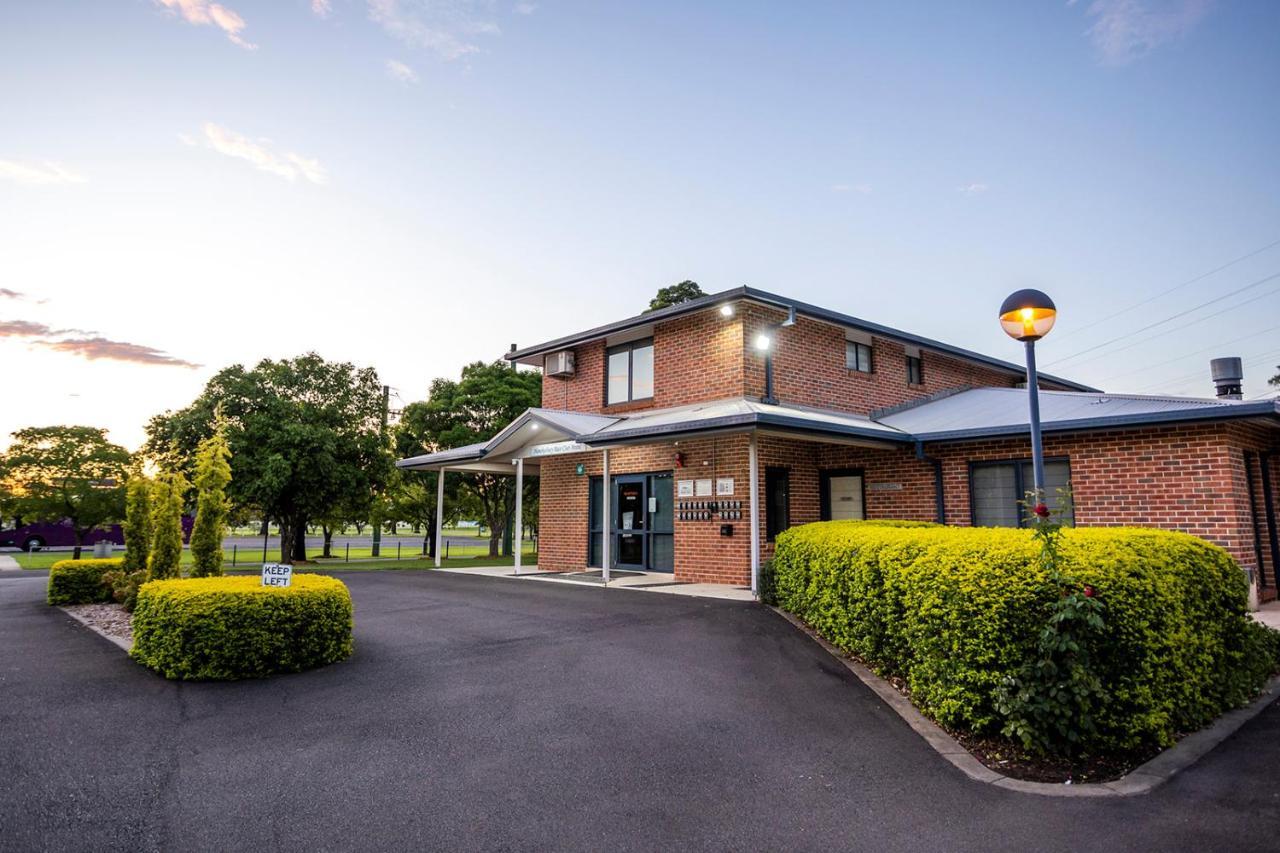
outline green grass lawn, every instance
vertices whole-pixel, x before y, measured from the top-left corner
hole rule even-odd
[[[385,567],[396,567],[397,562],[406,568],[431,561],[421,557],[420,542],[413,548],[401,548],[400,560],[396,560],[396,546],[392,542],[389,548],[384,542],[380,559],[371,562],[370,547],[350,549],[350,563],[346,562],[347,556],[344,548],[335,547],[331,559],[320,558],[320,550],[307,554],[318,566]],[[512,565],[512,558],[487,558],[487,543],[479,543],[473,547],[450,547],[448,559],[442,562],[448,566],[482,565]],[[55,562],[71,558],[71,551],[42,551],[33,553],[13,552],[9,554],[25,569],[47,569]],[[224,568],[257,568],[263,563],[261,548],[247,549],[225,549],[224,554]],[[522,553],[528,565],[536,561],[536,553],[531,543],[526,542]],[[279,558],[278,544],[268,549],[267,560],[272,561]],[[181,566],[191,566],[192,559],[189,549],[184,549]],[[92,548],[87,548],[82,554],[82,559],[92,558]],[[123,556],[123,548],[112,553],[114,557]]]

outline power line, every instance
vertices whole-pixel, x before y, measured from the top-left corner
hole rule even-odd
[[[1273,359],[1280,357],[1280,349],[1259,354],[1242,359],[1242,368],[1253,367],[1268,363]],[[1169,387],[1175,387],[1205,377],[1206,373],[1198,371],[1196,373],[1184,375],[1178,378],[1158,383],[1151,388],[1158,389]]]
[[[1156,322],[1065,357],[1049,362],[1046,367],[1072,360],[1086,354],[1130,338],[1134,335],[1160,326],[1253,288],[1280,277],[1280,272],[1270,275],[1237,289],[1182,311]]]
[[[1177,362],[1211,351],[1226,348],[1263,335],[1280,331],[1280,326],[1274,326],[1243,337],[1233,338],[1227,341],[1219,343],[1163,361],[1130,370],[1095,381],[1101,385],[1116,379],[1120,379],[1140,373],[1144,373],[1153,369]]]
[[[1198,282],[1239,263],[1280,245],[1280,239],[1267,245],[1232,260],[1214,269],[1155,294],[1126,308],[1119,312],[1112,312],[1096,321],[1068,332],[1062,338],[1068,338],[1115,318],[1118,314],[1122,315],[1136,308],[1141,307],[1166,295]]]
[[[1207,321],[1244,306],[1280,292],[1280,288],[1275,288],[1214,313],[1162,332],[1147,337],[1116,349],[1108,353],[1103,353],[1086,360],[1072,367],[1073,370],[1078,369],[1080,365],[1087,364],[1102,358],[1109,357],[1115,354],[1149,342],[1156,339]],[[1168,320],[1136,330],[1140,332],[1161,325]],[[1108,343],[1115,343],[1124,338],[1119,338]],[[1268,278],[1280,277],[1279,273]],[[1085,354],[1083,352],[1076,355]],[[1051,362],[1055,364],[1060,362]]]

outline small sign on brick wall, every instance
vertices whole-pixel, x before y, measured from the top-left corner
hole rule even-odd
[[[867,488],[871,491],[902,491],[904,487],[902,483],[898,482],[881,482],[868,484]]]

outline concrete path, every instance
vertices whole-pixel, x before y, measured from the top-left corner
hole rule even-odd
[[[1253,618],[1263,624],[1278,630],[1280,630],[1280,601],[1272,601],[1263,605],[1256,611],[1252,613]]]
[[[17,571],[22,571],[21,567],[13,557],[4,554],[0,554],[0,572]]]
[[[772,611],[754,604],[432,572],[346,573],[356,606],[356,654],[346,662],[309,673],[229,684],[169,683],[137,666],[115,647],[42,602],[45,578],[25,573],[0,579],[0,850],[405,850],[663,850],[1232,851],[1274,850],[1280,828],[1280,705],[1271,706],[1196,765],[1145,797],[1056,800],[975,784],[941,758],[838,661]]]

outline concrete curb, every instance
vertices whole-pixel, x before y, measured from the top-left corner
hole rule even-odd
[[[60,606],[59,609],[79,623],[118,647],[127,653],[131,652],[132,644],[121,639],[108,634],[77,613]]]
[[[925,717],[908,699],[862,664],[848,658],[796,617],[776,607],[769,608],[810,637],[847,668],[893,710],[941,756],[974,781],[1021,793],[1070,798],[1131,796],[1147,794],[1182,770],[1193,764],[1280,697],[1280,676],[1273,677],[1263,689],[1259,697],[1247,706],[1225,713],[1209,726],[1190,735],[1119,779],[1104,783],[1063,784],[1026,781],[1008,777],[984,765],[938,725]]]

